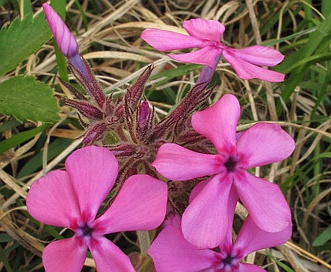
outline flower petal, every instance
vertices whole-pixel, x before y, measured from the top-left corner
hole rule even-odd
[[[117,176],[118,167],[118,163],[112,152],[105,148],[96,146],[88,146],[83,148],[82,148],[75,151],[68,157],[65,163],[66,169],[72,181],[75,192],[80,206],[81,212],[86,214],[94,218],[101,204],[106,197],[113,186]]]
[[[216,148],[219,153],[228,152],[232,151],[235,147],[236,143],[236,128],[240,115],[240,106],[238,101],[235,96],[230,94],[226,94],[215,104],[208,108],[202,111],[193,114],[192,119],[192,125],[195,130],[210,140],[214,144]]]
[[[223,57],[227,60],[225,61],[229,62],[237,74],[239,78],[244,79],[251,79],[255,78],[271,82],[280,82],[284,81],[284,79],[285,75],[281,73],[270,70],[265,69],[255,65],[243,59],[236,55],[235,50],[236,49],[227,48],[223,50]]]
[[[267,232],[260,229],[254,222],[249,215],[245,220],[245,221],[239,233],[234,245],[234,248],[241,249],[242,253],[246,256],[251,253],[261,249],[277,246],[284,243],[289,240],[292,234],[292,224],[290,224],[283,230],[279,232]]]
[[[151,28],[143,31],[141,35],[142,39],[154,48],[160,51],[165,51],[182,49],[195,48],[201,48],[205,46],[206,42],[198,38],[185,35],[178,33],[165,30]]]
[[[215,174],[219,172],[222,166],[219,156],[215,155],[198,153],[185,148],[180,146],[176,144],[168,143],[164,143],[158,150],[156,160],[152,164],[157,170],[160,174],[169,179],[178,181],[187,180],[208,175]]]
[[[148,175],[143,174],[141,175],[135,175],[130,177],[126,180],[114,201],[106,212],[101,217],[96,220],[96,226],[100,229],[99,233],[102,234],[124,231],[143,230],[150,230],[159,226],[164,219],[166,213],[167,201],[167,184]]]
[[[95,262],[97,271],[100,272],[118,271],[129,272],[134,272],[135,270],[132,265],[128,256],[127,256],[113,243],[104,237],[102,236],[94,237],[92,242],[89,246],[91,253]]]
[[[229,199],[227,207],[228,221],[227,232],[224,239],[221,244],[223,246],[221,247],[230,248],[232,247],[232,228],[234,213],[238,198],[238,195],[235,187],[231,185],[231,189],[229,195]],[[197,197],[201,191],[202,191],[212,178],[208,179],[200,182],[195,186],[190,195],[189,201],[190,203],[194,200],[193,199]],[[226,183],[224,182],[228,182],[228,180],[224,178],[221,182]]]
[[[46,272],[68,272],[66,271],[79,272],[83,268],[84,262],[86,258],[87,246],[83,243],[75,236],[74,237],[56,241],[49,244],[43,251],[42,260]]]
[[[180,230],[168,224],[161,232],[154,241],[148,251],[148,254],[152,257],[157,272],[171,272],[176,271],[185,272],[200,271],[212,267],[217,260],[215,257],[217,253],[209,249],[198,249],[185,240]]]
[[[240,263],[238,267],[238,270],[236,271],[245,272],[266,272],[266,270],[262,269],[263,268],[257,266],[257,265],[242,263]]]
[[[188,32],[190,36],[196,37],[202,39],[214,41],[219,43],[221,38],[221,36],[225,30],[225,26],[218,21],[214,20],[207,20],[199,18],[196,19],[193,19],[184,21],[183,26],[184,29]]]
[[[237,57],[242,59],[250,63],[261,66],[272,66],[276,65],[281,62],[284,58],[284,57],[285,56],[275,49],[263,46],[255,45],[256,46],[252,46],[241,49],[235,49],[234,53]]]
[[[26,199],[26,203],[28,211],[35,219],[45,224],[70,228],[71,222],[80,215],[79,206],[72,187],[71,181],[65,171],[55,170],[50,172],[46,175],[33,183],[29,191]]]
[[[243,171],[236,177],[234,181],[239,197],[248,211],[253,220],[258,227],[265,231],[272,232],[279,232],[287,228],[291,223],[291,212],[288,203],[287,203],[283,194],[278,186],[263,179],[254,176],[245,171]]]
[[[215,60],[218,59],[222,52],[221,49],[217,49],[216,47],[208,46],[206,46],[199,50],[192,52],[188,53],[176,54],[168,54],[169,57],[177,61],[181,62],[197,64],[206,65],[213,69],[215,68]]]
[[[246,170],[253,167],[265,165],[283,160],[289,157],[292,153],[295,147],[295,143],[291,136],[278,125],[262,123],[258,123],[253,126],[243,133],[239,139],[237,143],[237,147],[238,153],[242,154],[244,161],[240,163]]]
[[[42,6],[44,10],[49,26],[53,34],[57,44],[62,54],[66,56],[68,58],[79,55],[78,54],[78,45],[76,40],[70,31],[61,18],[53,9],[49,4],[45,3]]]
[[[189,197],[189,203],[191,203],[196,196],[200,193],[209,182],[212,178],[210,178],[199,182],[192,190]]]
[[[182,229],[185,239],[198,248],[213,248],[219,245],[224,240],[226,235],[228,232],[229,221],[231,221],[233,210],[230,214],[228,207],[231,196],[230,195],[230,190],[233,183],[229,180],[220,176],[222,175],[217,175],[209,181],[209,182],[197,196],[193,200],[188,206],[184,212],[182,218]]]

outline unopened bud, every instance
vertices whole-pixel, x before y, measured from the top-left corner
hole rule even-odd
[[[70,31],[61,18],[49,4],[45,3],[42,6],[44,10],[49,26],[53,34],[59,48],[59,49],[63,55],[67,57],[68,59],[74,57],[79,54],[78,49],[78,45],[76,40]]]
[[[139,121],[139,128],[141,128],[142,129],[146,124],[149,118],[150,112],[150,110],[148,102],[145,99],[141,104],[139,110],[138,123]]]

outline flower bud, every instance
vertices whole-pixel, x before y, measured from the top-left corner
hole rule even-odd
[[[138,120],[139,124],[139,128],[144,128],[149,118],[150,112],[149,105],[147,101],[145,99],[141,104],[139,110],[139,115]]]
[[[78,45],[76,40],[68,28],[64,23],[60,16],[59,16],[49,4],[45,3],[42,6],[44,10],[49,26],[53,34],[58,46],[61,53],[69,59],[78,55],[79,54],[78,49]]]

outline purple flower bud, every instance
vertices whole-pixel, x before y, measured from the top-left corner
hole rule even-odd
[[[147,120],[149,119],[150,111],[148,102],[145,99],[141,104],[139,110],[139,127],[142,128],[146,125]]]
[[[42,6],[44,10],[48,23],[56,41],[61,53],[69,59],[78,55],[79,55],[78,49],[78,45],[76,40],[62,20],[60,16],[56,13],[50,5],[46,3],[45,2]]]

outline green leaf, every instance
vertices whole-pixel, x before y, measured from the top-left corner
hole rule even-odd
[[[47,41],[51,38],[51,32],[47,24],[44,14],[40,13],[33,19],[31,12],[22,20],[18,17],[10,24],[8,28],[4,27],[0,30],[0,57],[1,61],[0,66],[0,76],[16,68],[17,65],[28,57],[43,45]]]
[[[17,0],[18,7],[19,5],[20,7],[21,17],[23,18],[27,16],[28,14],[32,14],[32,7],[31,0]]]
[[[12,116],[16,119],[20,121],[26,120],[48,122],[53,122],[59,120],[59,107],[56,99],[52,94],[52,90],[48,85],[36,80],[32,77],[17,76],[5,81],[0,84],[0,112],[6,115]]]
[[[304,77],[308,70],[311,64],[310,60],[313,60],[313,56],[319,49],[324,43],[329,44],[331,35],[331,14],[329,14],[327,18],[318,25],[315,31],[310,34],[307,43],[297,51],[287,58],[279,65],[277,66],[275,70],[280,72],[291,71],[285,83],[284,88],[282,92],[282,101],[288,102],[289,99],[296,86],[300,85],[300,83]],[[277,106],[278,113],[281,113],[282,107],[280,101]],[[299,66],[295,65],[300,62]],[[328,59],[325,54],[326,59]]]
[[[322,246],[328,242],[330,239],[331,241],[331,226],[330,226],[327,228],[314,240],[312,245],[315,247]]]
[[[22,168],[20,172],[18,173],[17,178],[21,178],[30,174],[42,167],[42,161],[43,153],[39,152],[33,156]],[[48,147],[47,161],[49,161],[55,157],[59,154],[72,143],[72,139],[58,138],[52,142]]]
[[[47,127],[44,123],[44,125],[42,125],[33,129],[26,131],[20,133],[0,142],[0,154],[8,150],[13,147],[17,146],[26,141],[32,138],[37,134],[46,128]]]

